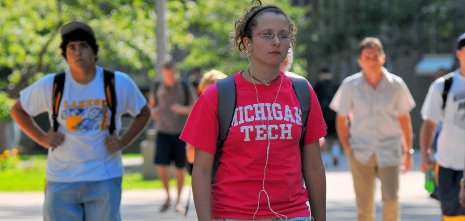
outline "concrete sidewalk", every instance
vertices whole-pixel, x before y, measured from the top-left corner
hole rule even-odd
[[[125,190],[123,194],[121,211],[123,220],[128,221],[148,221],[159,220],[174,221],[197,220],[192,201],[187,216],[176,213],[173,206],[165,213],[157,213],[164,200],[164,193],[160,190]],[[431,199],[423,188],[424,176],[418,169],[418,154],[415,158],[416,165],[414,170],[402,176],[401,181],[400,197],[401,209],[401,218],[405,221],[439,221],[441,212],[438,201]],[[355,203],[351,176],[347,169],[347,164],[343,156],[339,168],[327,167],[327,220],[334,221],[356,221],[356,212]],[[43,201],[43,193],[39,192],[14,193],[8,192],[0,192],[0,221],[9,221],[13,220],[22,221],[31,221],[42,220],[41,213],[41,208]],[[381,213],[382,209],[380,191],[378,182],[376,195],[377,209],[377,221],[381,221]],[[189,193],[188,186],[183,193],[183,203],[185,203]]]

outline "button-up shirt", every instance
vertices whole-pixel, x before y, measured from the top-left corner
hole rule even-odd
[[[341,85],[330,104],[330,108],[337,112],[338,114],[349,117],[350,124],[349,137],[349,144],[354,155],[361,163],[367,163],[371,156],[375,155],[379,167],[396,166],[401,165],[402,155],[402,131],[398,119],[398,115],[407,114],[415,107],[415,103],[410,92],[402,79],[383,68],[383,76],[378,85],[374,87],[367,81],[362,72],[360,72],[346,78]]]

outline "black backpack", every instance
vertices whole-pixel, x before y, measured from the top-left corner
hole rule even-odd
[[[115,91],[114,78],[114,72],[108,70],[104,70],[104,88],[106,99],[107,105],[110,109],[112,114],[111,113],[109,129],[110,134],[113,134],[115,127],[115,118],[117,102]],[[65,73],[61,72],[54,76],[53,92],[52,103],[52,111],[53,129],[55,132],[58,130],[59,124],[57,119],[58,117],[59,109],[62,97],[64,87],[65,77]]]
[[[233,118],[236,105],[236,89],[233,75],[226,78],[221,79],[216,82],[218,93],[218,114],[219,132],[217,142],[217,146],[212,169],[212,183],[215,178],[222,150],[221,149],[226,138]],[[308,86],[308,81],[305,79],[289,77],[291,79],[294,91],[297,95],[302,113],[302,133],[299,142],[301,154],[303,150],[303,142],[306,129],[306,123],[310,107],[310,94]]]

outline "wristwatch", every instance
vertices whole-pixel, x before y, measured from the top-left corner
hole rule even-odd
[[[460,180],[460,188],[464,188],[465,186],[465,178],[462,177]]]
[[[412,155],[413,155],[415,151],[413,150],[415,149],[411,148],[407,151],[406,152],[407,154]]]

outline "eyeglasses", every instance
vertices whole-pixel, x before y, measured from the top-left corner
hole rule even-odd
[[[265,40],[273,40],[277,36],[279,40],[289,40],[290,38],[290,34],[288,33],[284,33],[274,34],[270,32],[262,32],[264,33],[259,33],[254,36],[259,36],[261,38]]]

